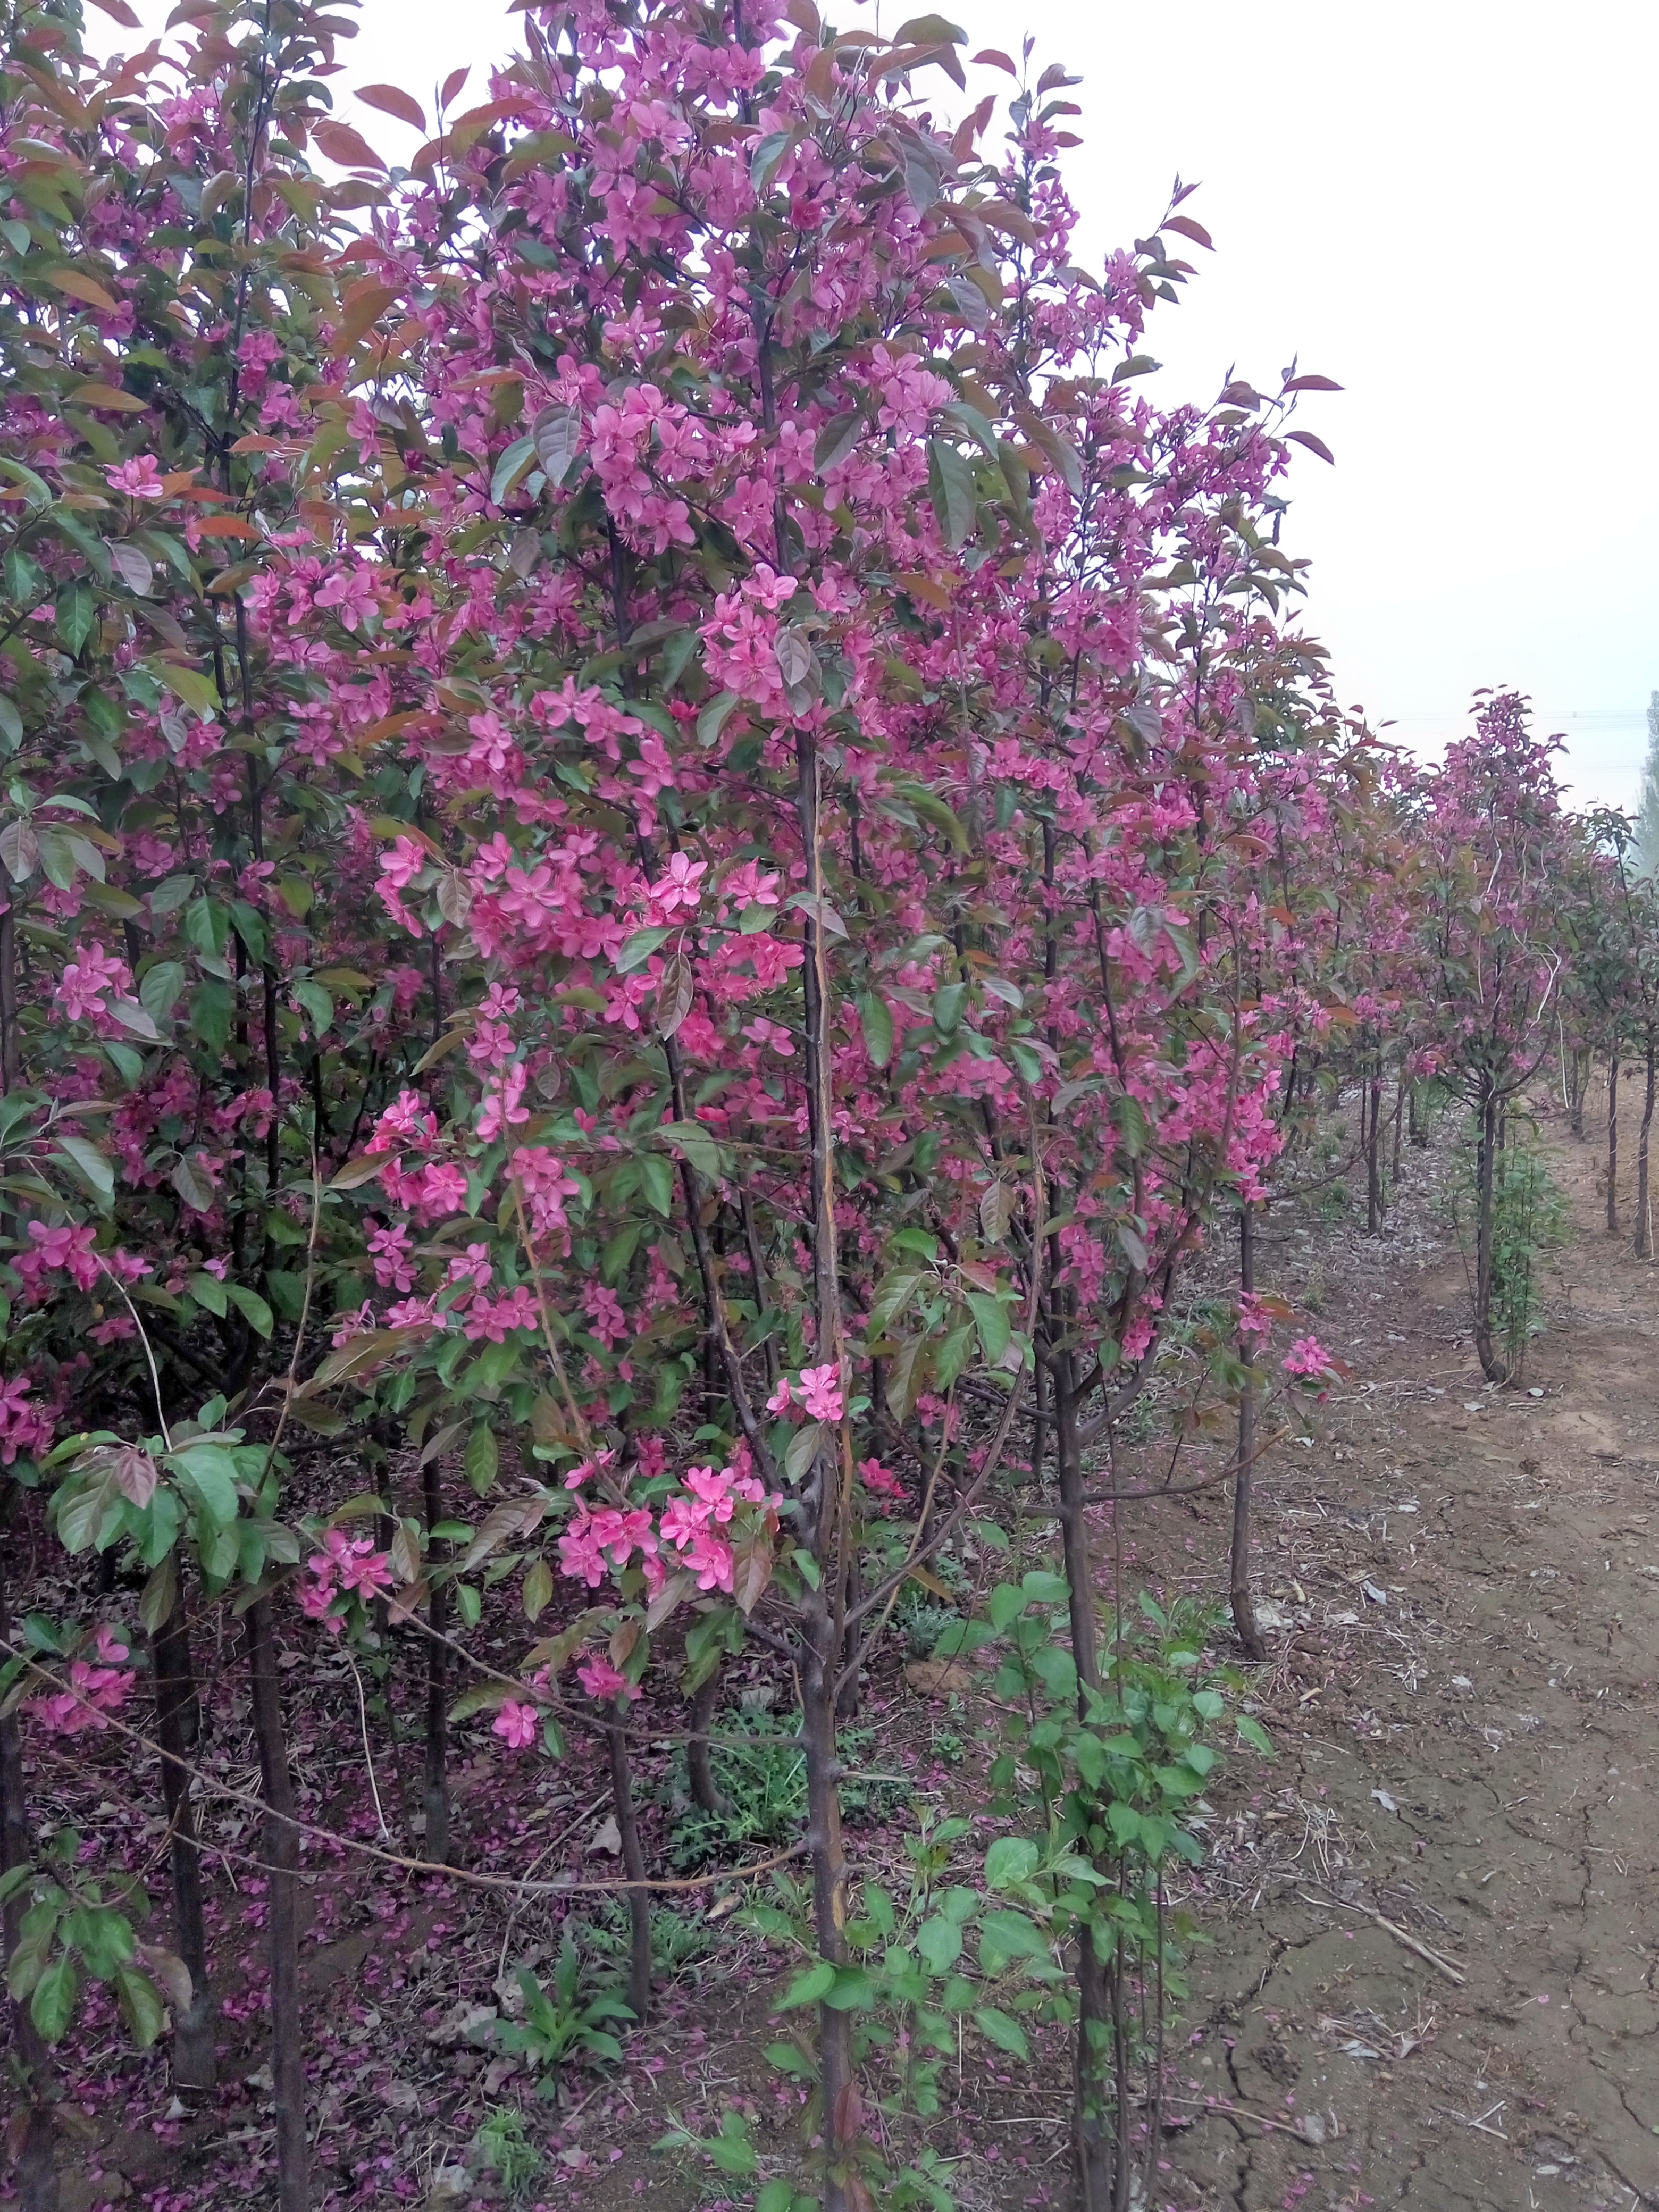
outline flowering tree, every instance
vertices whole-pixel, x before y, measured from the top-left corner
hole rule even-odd
[[[882,2155],[865,2117],[837,1724],[904,1579],[982,1514],[1027,1417],[1036,1479],[1052,1458],[1071,1648],[1054,1802],[1018,1808],[1085,1868],[1123,1867],[1103,1751],[1127,1662],[1102,1636],[1089,1466],[1146,1385],[1182,1279],[1216,1222],[1261,1201],[1312,1040],[1390,1012],[1402,933],[1393,860],[1333,886],[1332,836],[1381,848],[1370,769],[1285,615],[1300,580],[1274,537],[1294,407],[1317,377],[1165,410],[1144,396],[1143,325],[1206,240],[1176,198],[1153,236],[1086,273],[1057,167],[1067,78],[987,52],[984,99],[951,128],[924,88],[966,82],[959,33],[926,15],[887,41],[827,30],[812,7],[545,6],[477,106],[434,116],[388,86],[362,97],[433,135],[397,173],[323,103],[338,25],[294,0],[192,10],[177,66],[155,51],[97,71],[51,13],[21,20],[4,82],[11,212],[0,225],[6,508],[0,1027],[10,1320],[0,1449],[15,1486],[44,1488],[63,1547],[139,1565],[187,1994],[173,2006],[179,2079],[210,2081],[214,2036],[188,1782],[197,1606],[240,1617],[262,1779],[282,2206],[307,2203],[306,2094],[295,1954],[298,1831],[275,1644],[280,1632],[349,1644],[386,1675],[397,1626],[422,1639],[427,1866],[448,1858],[448,1729],[485,1712],[504,1758],[582,1732],[605,1746],[632,1920],[631,2010],[651,2003],[649,1883],[631,1778],[646,1698],[680,1699],[699,1793],[724,1662],[759,1649],[799,1680],[824,2202],[867,2205]],[[1461,1025],[1447,1055],[1492,1114],[1532,1064],[1550,788],[1510,701],[1434,783],[1435,960]],[[1073,1884],[1080,2202],[1123,2200],[1130,2110],[1110,2050],[1139,1957],[1105,1881]],[[122,1728],[138,1671],[109,1623],[66,1624],[15,1664],[34,1726]],[[489,1585],[511,1579],[533,1640],[509,1668],[469,1648]],[[1250,1407],[1270,1314],[1249,1278],[1218,1370]],[[1329,1362],[1305,1337],[1282,1367],[1316,1388]],[[0,1771],[22,1868],[20,1760]]]
[[[1541,1063],[1553,1039],[1548,1012],[1567,950],[1557,929],[1559,889],[1567,855],[1551,755],[1556,744],[1534,737],[1520,696],[1503,693],[1480,708],[1474,734],[1450,745],[1441,768],[1428,779],[1422,830],[1430,876],[1424,938],[1441,1014],[1437,1073],[1469,1103],[1476,1117],[1476,1243],[1474,1315],[1477,1350],[1489,1380],[1505,1379],[1492,1324],[1494,1171],[1506,1106]]]

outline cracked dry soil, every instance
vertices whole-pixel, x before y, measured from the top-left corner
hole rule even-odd
[[[1571,1202],[1569,1238],[1547,1260],[1547,1321],[1519,1389],[1484,1390],[1470,1344],[1462,1263],[1445,1238],[1348,1236],[1319,1334],[1352,1368],[1307,1449],[1280,1449],[1264,1479],[1257,1533],[1258,1590],[1279,1620],[1257,1695],[1279,1750],[1271,1767],[1230,1765],[1230,1794],[1217,1790],[1201,1912],[1209,1941],[1193,1958],[1169,2118],[1187,2123],[1167,2138],[1153,2203],[1184,2212],[1375,2205],[1510,2211],[1659,2205],[1659,1826],[1653,1802],[1659,1724],[1659,1273],[1607,1231],[1596,1141],[1575,1142],[1540,1102],[1551,1170]]]

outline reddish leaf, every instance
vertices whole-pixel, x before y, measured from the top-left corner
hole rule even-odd
[[[471,73],[471,65],[463,65],[451,72],[443,83],[440,95],[440,107],[447,107],[459,94]]]
[[[388,114],[424,133],[428,126],[423,110],[412,96],[397,87],[383,84],[375,84],[358,88],[356,97],[365,104]]]
[[[1339,392],[1345,388],[1334,380],[1320,374],[1310,374],[1292,377],[1286,381],[1281,389],[1286,392],[1314,391]]]
[[[327,120],[314,125],[312,134],[316,145],[328,159],[343,167],[358,169],[369,168],[385,171],[386,163],[353,128],[338,121]]]
[[[1194,219],[1179,215],[1166,216],[1163,228],[1176,231],[1208,250],[1213,250],[1212,237],[1204,227]]]
[[[1313,433],[1296,429],[1286,434],[1288,440],[1304,446],[1329,464],[1334,465],[1334,455],[1324,441]]]

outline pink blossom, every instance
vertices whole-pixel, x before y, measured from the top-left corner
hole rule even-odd
[[[802,1370],[800,1379],[801,1401],[809,1418],[814,1420],[832,1423],[840,1421],[845,1414],[842,1380],[837,1366],[828,1364]]]
[[[106,471],[106,480],[111,488],[137,499],[160,500],[167,496],[158,459],[154,454],[146,453],[133,458]]]
[[[641,1686],[632,1682],[603,1655],[592,1655],[579,1664],[576,1672],[585,1690],[596,1699],[605,1700],[623,1697],[634,1702],[642,1696]]]
[[[1292,1341],[1282,1362],[1284,1370],[1293,1376],[1317,1376],[1329,1374],[1334,1370],[1331,1357],[1313,1336],[1306,1336]]]
[[[109,997],[129,997],[132,988],[131,973],[125,961],[106,953],[102,945],[95,942],[78,947],[76,958],[66,963],[54,994],[54,1003],[70,1022],[91,1018],[100,1021],[107,1016]]]
[[[492,1725],[492,1732],[501,1737],[507,1748],[516,1750],[526,1748],[533,1742],[537,1731],[537,1710],[532,1705],[509,1698],[505,1699]]]

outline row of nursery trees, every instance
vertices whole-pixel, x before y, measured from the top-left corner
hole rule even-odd
[[[1089,270],[1059,171],[1073,82],[932,16],[883,38],[822,23],[812,0],[536,0],[523,53],[429,115],[408,92],[358,96],[421,136],[405,168],[331,111],[345,18],[296,0],[185,0],[173,40],[103,65],[83,51],[75,0],[15,1],[0,75],[0,1851],[16,2092],[11,2142],[31,2212],[56,2193],[54,2047],[94,1983],[201,2094],[215,2079],[213,1966],[191,1790],[198,1651],[212,1626],[239,1640],[261,1775],[278,2200],[310,2203],[304,2026],[296,1977],[301,1846],[283,1717],[294,1664],[345,1641],[384,1681],[390,1653],[425,1682],[424,1834],[419,1860],[450,1859],[450,1730],[480,1714],[502,1762],[602,1744],[634,1929],[629,2006],[652,2001],[648,1864],[631,1764],[647,1735],[688,1742],[693,1792],[713,1802],[722,1668],[762,1653],[798,1689],[805,1831],[757,1882],[762,1922],[799,1949],[795,2047],[815,2148],[761,2203],[947,2203],[945,2172],[881,2119],[954,2046],[1020,2051],[1059,2021],[1074,2049],[1077,2201],[1129,2201],[1171,1935],[1166,1887],[1224,1696],[1205,1684],[1198,1630],[1142,1643],[1103,1602],[1095,1509],[1126,1495],[1117,1444],[1182,1308],[1183,1277],[1234,1285],[1206,1386],[1238,1411],[1231,1599],[1247,1654],[1260,1648],[1248,1579],[1249,1485],[1272,1399],[1329,1381],[1329,1361],[1255,1273],[1253,1224],[1335,1105],[1356,1111],[1373,1224],[1426,1080],[1474,1120],[1475,1334],[1494,1382],[1494,1194],[1509,1117],[1547,1054],[1581,1113],[1591,1054],[1644,1070],[1639,1249],[1647,1249],[1659,923],[1616,821],[1561,810],[1550,749],[1502,695],[1425,771],[1333,705],[1320,651],[1293,626],[1301,565],[1279,549],[1300,396],[1328,380],[1235,380],[1209,406],[1160,406],[1142,331],[1208,242],[1178,190],[1156,230]],[[999,1695],[1026,1718],[990,1771],[988,1854],[963,1820],[917,1845],[914,1894],[863,1883],[843,1844],[838,1740],[906,1580],[969,1534],[1022,1561],[1052,1531],[1047,1563],[983,1592],[960,1642],[994,1644]],[[172,1851],[166,1946],[131,1879],[31,1827],[29,1745],[98,1731],[134,1774],[160,1772]],[[522,1607],[522,1657],[489,1663],[474,1636],[486,1601]],[[728,2172],[757,2172],[735,2118],[715,2149]]]

